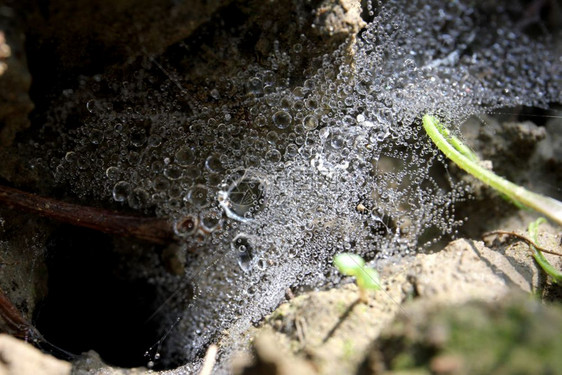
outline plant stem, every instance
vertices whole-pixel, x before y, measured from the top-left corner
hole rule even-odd
[[[560,225],[562,225],[562,203],[554,199],[534,193],[508,181],[498,176],[494,173],[480,166],[477,159],[470,155],[474,155],[470,150],[468,155],[467,152],[468,148],[459,140],[455,137],[450,135],[448,130],[441,125],[436,118],[427,114],[423,116],[423,126],[429,136],[435,144],[444,154],[461,168],[514,201],[518,202],[547,216]]]
[[[136,238],[159,244],[167,244],[177,240],[171,223],[164,219],[151,217],[144,217],[122,214],[112,211],[99,208],[78,205],[36,195],[0,185],[0,202],[11,208],[17,208],[63,222],[100,231],[105,233]]]
[[[36,333],[35,328],[25,320],[18,310],[6,296],[0,288],[0,317],[3,322],[3,328],[7,330],[11,334],[16,337],[23,339],[28,339]]]
[[[543,250],[533,244],[529,244],[530,247],[533,253],[533,256],[535,260],[543,270],[546,273],[552,278],[555,283],[562,283],[562,273],[554,268],[541,252]],[[538,227],[541,223],[545,222],[545,219],[541,217],[534,222],[530,223],[528,229],[530,235],[535,244],[538,242]]]
[[[368,304],[369,300],[369,298],[368,291],[364,288],[359,288],[359,301],[364,304]]]
[[[531,239],[517,233],[510,231],[498,230],[487,232],[482,235],[483,238],[488,237],[494,235],[506,235],[518,238],[526,243],[531,247],[538,251],[562,257],[562,253],[557,252],[546,249],[541,247],[537,244],[536,239]]]

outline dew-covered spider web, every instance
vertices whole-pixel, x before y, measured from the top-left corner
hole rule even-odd
[[[404,256],[425,249],[442,235],[453,235],[463,220],[455,216],[455,203],[466,199],[468,188],[448,174],[446,162],[420,130],[422,114],[431,113],[454,127],[472,115],[496,109],[521,105],[543,107],[562,102],[561,80],[562,62],[556,36],[546,31],[531,35],[521,21],[522,5],[515,1],[404,1],[373,2],[364,9],[367,26],[333,53],[302,62],[299,55],[316,47],[304,35],[298,45],[285,46],[281,43],[267,60],[234,62],[235,73],[208,77],[201,86],[193,84],[182,56],[184,46],[157,57],[144,56],[134,73],[118,79],[99,76],[84,80],[80,90],[62,92],[63,104],[53,110],[47,130],[59,134],[42,161],[61,185],[68,186],[74,194],[166,218],[176,223],[177,234],[184,240],[177,250],[185,257],[185,274],[177,290],[190,290],[190,302],[169,319],[169,326],[183,333],[161,343],[158,350],[178,352],[188,361],[193,361],[227,329],[234,343],[251,323],[258,321],[283,301],[287,288],[320,288],[337,284],[341,280],[331,263],[334,254],[345,251],[358,254],[369,260]],[[85,122],[69,126],[77,107],[88,111]],[[187,228],[180,224],[192,217],[198,225]]]

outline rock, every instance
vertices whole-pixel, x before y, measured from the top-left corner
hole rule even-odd
[[[510,295],[498,302],[488,303],[472,301],[462,305],[443,308],[435,305],[431,306],[421,303],[415,303],[405,308],[391,326],[386,329],[376,341],[360,369],[359,374],[402,374],[406,373],[427,374],[535,374],[558,373],[562,365],[562,358],[559,354],[562,350],[562,341],[556,328],[562,324],[562,308],[557,305],[545,305],[520,293]]]
[[[43,53],[57,60],[65,70],[72,70],[77,68],[90,70],[113,64],[120,64],[141,55],[156,55],[162,53],[165,48],[188,37],[203,23],[209,20],[216,10],[232,1],[224,0],[200,1],[196,0],[184,1],[166,1],[156,2],[147,0],[139,1],[120,0],[111,2],[96,0],[81,0],[70,3],[56,0],[43,5],[33,0],[34,13],[29,18],[30,32],[34,41],[33,49],[37,49],[35,53]]]
[[[252,346],[255,356],[255,361],[244,364],[239,362],[234,370],[234,374],[239,375],[265,374],[276,375],[304,375],[313,373],[315,371],[310,364],[301,359],[294,358],[290,362],[286,359],[290,354],[280,350],[276,336],[271,331],[265,331],[258,336],[254,341]]]
[[[485,303],[493,304],[514,291],[530,293],[540,288],[545,279],[541,270],[536,266],[524,244],[517,250],[492,250],[480,241],[461,239],[452,242],[441,251],[433,254],[422,254],[380,266],[382,289],[371,293],[369,304],[358,303],[358,292],[355,284],[347,284],[340,288],[301,295],[282,305],[266,319],[265,331],[274,330],[274,346],[278,351],[290,353],[284,355],[286,362],[307,359],[312,363],[317,374],[355,373],[371,343],[386,329],[397,316],[412,317],[419,313],[415,309],[431,311],[443,309],[463,309],[464,304]],[[464,359],[446,353],[428,360],[428,364],[437,373],[454,372],[464,367]],[[448,339],[447,332],[437,328],[432,332],[432,338],[435,343]],[[540,233],[545,245],[550,243],[548,236],[553,236],[546,225]],[[252,374],[268,374],[265,368],[254,365]],[[376,367],[371,359],[367,367],[371,369]]]
[[[26,374],[41,375],[66,375],[71,373],[71,364],[42,353],[31,345],[23,341],[17,339],[5,334],[0,334],[0,375],[22,375]]]
[[[407,272],[407,277],[414,287],[415,295],[440,303],[463,303],[471,299],[493,300],[502,296],[511,288],[515,287],[530,292],[539,285],[536,276],[538,270],[532,266],[532,259],[523,258],[527,261],[522,264],[517,264],[511,259],[498,252],[487,248],[482,242],[462,239],[452,242],[441,251],[437,253],[428,255],[423,254],[417,256]]]
[[[104,363],[98,354],[94,351],[89,351],[85,353],[72,363],[72,375],[146,375],[154,372],[145,368],[134,368],[128,369],[110,366]]]
[[[44,298],[47,293],[47,270],[41,254],[45,253],[46,243],[51,227],[40,219],[33,218],[26,215],[13,215],[10,210],[0,209],[0,289],[14,306],[24,320],[31,323],[36,304]],[[0,318],[0,331],[14,334],[18,333],[9,330],[10,325],[6,325]]]
[[[34,107],[28,93],[31,83],[31,76],[28,70],[24,46],[25,40],[22,26],[11,8],[4,6],[0,8],[0,100],[1,104],[0,109],[0,148],[11,144],[17,132],[29,127],[28,115]]]
[[[356,35],[366,24],[360,15],[362,11],[360,2],[355,0],[324,0],[315,11],[315,18],[312,26],[317,33],[323,37],[332,37],[338,34],[341,42],[351,35]]]

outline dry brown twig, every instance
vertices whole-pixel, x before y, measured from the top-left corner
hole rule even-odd
[[[26,340],[34,336],[36,332],[35,328],[23,317],[19,311],[7,297],[0,288],[0,318],[4,323],[3,325],[7,331],[7,332],[16,337]]]
[[[483,240],[484,238],[496,235],[505,235],[509,236],[514,237],[536,248],[538,251],[562,257],[562,253],[557,252],[550,250],[544,248],[535,243],[534,241],[529,238],[525,236],[511,231],[497,230],[484,233],[482,236]]]
[[[84,206],[44,197],[0,185],[0,203],[11,208],[15,208],[38,214],[45,217],[77,226],[89,228],[110,234],[136,238],[158,244],[167,244],[177,240],[172,225],[168,220],[160,218],[128,215],[100,208]]]

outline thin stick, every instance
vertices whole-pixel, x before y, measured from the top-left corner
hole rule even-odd
[[[200,375],[211,375],[216,361],[216,357],[218,349],[217,345],[213,344],[211,344],[208,348],[208,349],[205,356],[203,365],[199,374]]]
[[[510,236],[515,237],[523,241],[529,245],[535,247],[538,251],[558,256],[562,257],[562,253],[556,252],[551,250],[545,249],[541,247],[532,240],[531,239],[517,233],[509,231],[497,230],[495,231],[487,232],[482,235],[483,238],[488,237],[494,235],[506,235]]]
[[[88,228],[111,234],[137,238],[158,244],[167,244],[177,239],[173,230],[171,223],[164,219],[151,217],[144,217],[122,214],[112,211],[93,207],[83,206],[40,196],[0,185],[0,202],[9,207],[20,209],[63,222],[74,225]]]
[[[0,290],[0,318],[3,320],[5,329],[7,329],[9,333],[16,337],[23,339],[27,339],[35,332],[35,328],[25,320],[17,308],[12,303],[3,292],[4,291]]]

